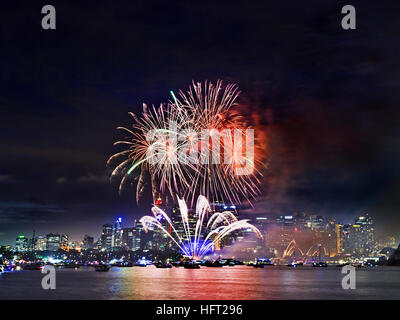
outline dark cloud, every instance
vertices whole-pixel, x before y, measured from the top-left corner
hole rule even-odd
[[[59,216],[65,213],[65,211],[57,206],[26,201],[22,201],[14,202],[10,201],[8,202],[0,202],[0,230],[5,231],[11,227],[15,227],[23,229],[29,228],[30,230],[34,225],[47,224],[56,221]]]

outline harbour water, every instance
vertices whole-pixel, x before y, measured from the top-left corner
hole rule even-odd
[[[358,268],[356,272],[356,290],[343,290],[341,283],[343,276],[340,267],[316,268],[305,266],[294,268],[282,266],[271,266],[259,269],[247,266],[242,266],[215,268],[187,269],[182,268],[158,269],[153,266],[142,267],[122,268],[112,267],[109,272],[95,272],[93,268],[83,267],[76,269],[56,269],[56,290],[42,290],[41,282],[44,275],[39,271],[30,270],[0,274],[0,299],[130,299],[173,300],[177,299],[190,300],[202,299],[209,300],[225,300],[312,299],[400,299],[400,267],[386,267]]]

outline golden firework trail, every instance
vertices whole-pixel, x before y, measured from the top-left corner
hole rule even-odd
[[[192,206],[196,197],[201,194],[215,202],[239,203],[243,200],[250,202],[259,194],[260,173],[256,168],[257,159],[253,156],[248,156],[249,152],[242,147],[243,135],[246,142],[254,138],[254,134],[249,128],[241,115],[232,110],[240,93],[235,85],[229,83],[224,89],[220,80],[214,85],[207,81],[203,84],[194,82],[187,92],[179,91],[178,97],[171,91],[172,100],[165,104],[161,104],[159,108],[149,108],[144,104],[142,113],[140,117],[130,113],[134,121],[131,129],[120,127],[116,128],[127,134],[126,139],[118,141],[114,145],[125,145],[127,149],[115,154],[108,160],[108,164],[120,161],[111,174],[111,178],[122,177],[120,184],[120,192],[128,179],[133,177],[135,172],[139,173],[136,196],[137,201],[144,189],[144,171],[151,175],[153,198],[157,195],[157,190],[168,191],[172,199],[177,194],[190,200]],[[215,158],[215,154],[229,155],[230,161]],[[248,174],[238,174],[243,165],[250,167]],[[229,134],[234,130],[239,133],[239,139],[232,140],[238,136]],[[192,161],[196,157],[192,155],[198,155],[197,161]],[[235,143],[239,143],[239,149],[235,147]],[[228,134],[221,137],[221,133]]]

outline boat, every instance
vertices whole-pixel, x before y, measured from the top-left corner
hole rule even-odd
[[[303,262],[293,262],[289,264],[286,265],[289,267],[294,267],[303,266]]]
[[[99,264],[101,265],[97,265],[95,268],[95,271],[100,272],[108,272],[110,268],[109,266],[104,264]]]
[[[235,260],[231,259],[227,259],[226,261],[225,259],[224,265],[227,266],[233,267],[234,266],[237,264]]]
[[[191,263],[193,262],[189,263],[185,263],[184,266],[185,269],[200,269],[200,265],[195,263]]]
[[[198,264],[201,266],[205,266],[205,265],[207,261],[205,260],[202,260],[198,261]]]
[[[315,262],[312,264],[312,267],[327,267],[327,264],[324,262],[317,262],[319,263]]]
[[[262,263],[258,263],[258,262],[254,264],[253,263],[253,267],[258,268],[264,268],[265,265]]]
[[[26,264],[23,266],[23,270],[41,270],[42,266],[41,264],[37,263],[34,263],[30,264]]]
[[[351,263],[344,263],[336,265],[338,267],[343,267],[350,264]]]
[[[140,258],[142,259],[137,260],[137,262],[132,266],[146,267],[147,265],[151,265],[153,264],[151,260],[149,260],[144,257]]]
[[[155,267],[158,268],[172,268],[172,265],[169,263],[164,263],[159,261],[159,262],[154,263]]]
[[[65,268],[80,268],[80,265],[76,263],[66,263],[62,266]]]
[[[17,266],[13,264],[10,264],[6,265],[0,265],[0,273],[6,272],[10,272],[17,271],[21,270],[20,266]]]
[[[134,265],[130,262],[117,262],[112,264],[111,265],[111,266],[120,267],[131,267]]]
[[[204,265],[207,267],[223,267],[223,265],[220,261],[216,260],[217,261],[206,261]]]
[[[261,259],[257,259],[257,262],[253,266],[257,267],[258,265],[258,267],[262,266],[262,268],[265,266],[271,266],[275,265],[268,259],[265,259],[263,258]]]

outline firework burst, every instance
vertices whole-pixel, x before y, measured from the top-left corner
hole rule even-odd
[[[137,201],[144,189],[145,174],[149,172],[152,182],[153,198],[160,192],[168,190],[172,199],[175,193],[189,199],[193,205],[195,198],[202,193],[214,202],[223,202],[240,203],[242,199],[251,202],[259,192],[258,186],[260,182],[257,176],[261,174],[256,170],[256,161],[254,154],[249,156],[247,141],[253,139],[254,135],[240,115],[232,110],[240,93],[235,85],[228,84],[224,89],[219,80],[215,85],[209,82],[193,84],[187,92],[179,91],[178,98],[171,90],[172,100],[165,104],[161,104],[159,108],[144,106],[140,118],[131,112],[134,122],[132,128],[118,127],[127,134],[126,139],[118,141],[114,144],[126,145],[127,149],[114,155],[108,160],[108,165],[120,159],[110,177],[122,177],[120,185],[120,192],[130,177],[137,177]],[[246,174],[238,173],[244,166],[248,168]],[[230,160],[218,158],[221,154],[228,155]],[[242,142],[243,137],[246,142],[246,147]],[[230,134],[235,130],[235,135]]]
[[[185,196],[191,197],[191,204],[199,193],[204,194],[211,200],[221,202],[228,201],[232,203],[240,203],[243,199],[251,202],[259,193],[259,178],[261,174],[256,168],[256,160],[254,156],[248,154],[244,156],[245,150],[242,140],[254,140],[253,132],[248,132],[249,127],[241,115],[232,109],[237,104],[237,100],[240,93],[236,85],[228,84],[224,89],[220,80],[215,85],[207,81],[203,84],[194,82],[187,92],[179,91],[179,99],[174,97],[174,102],[177,107],[185,109],[192,120],[196,132],[209,132],[201,135],[197,142],[199,144],[198,148],[206,152],[200,153],[201,161],[193,175],[191,188],[186,191]],[[229,155],[231,161],[224,161],[227,159],[216,159],[209,154],[224,155]],[[245,163],[250,166],[250,170],[245,174],[238,173]],[[235,131],[240,133],[235,142],[229,132]],[[228,129],[229,136],[227,141],[220,134]],[[234,147],[235,143],[240,143],[239,149]],[[213,135],[217,136],[217,139],[213,139]],[[228,139],[232,143],[227,143]]]
[[[183,227],[183,234],[177,231],[172,221],[169,217],[163,210],[156,206],[152,208],[153,216],[143,216],[140,220],[146,233],[150,229],[158,229],[166,235],[181,251],[186,256],[193,259],[201,259],[207,254],[213,251],[218,243],[234,232],[243,229],[251,229],[258,237],[262,238],[260,231],[246,220],[237,220],[234,214],[228,211],[222,212],[217,212],[210,215],[206,224],[206,219],[211,210],[208,200],[203,196],[200,195],[197,200],[194,226],[189,223],[189,212],[185,201],[178,198],[178,202],[181,219],[181,224]],[[167,229],[171,230],[170,233]]]
[[[137,117],[133,112],[128,113],[132,116],[134,122],[132,128],[118,127],[117,129],[127,133],[126,139],[115,142],[114,145],[126,145],[127,149],[111,156],[107,163],[109,165],[118,160],[123,159],[115,168],[111,174],[111,178],[118,177],[122,177],[119,188],[120,193],[129,179],[136,171],[140,172],[137,185],[136,199],[139,199],[144,189],[145,179],[145,174],[149,172],[151,179],[153,198],[155,198],[159,189],[163,190],[167,188],[172,195],[174,190],[181,190],[190,186],[187,180],[190,175],[190,170],[194,167],[181,165],[181,162],[176,160],[177,150],[183,147],[183,143],[172,143],[173,138],[168,138],[182,131],[188,126],[190,121],[184,109],[175,108],[171,105],[162,103],[158,109],[153,106],[149,108],[144,103],[141,117]],[[171,124],[176,124],[176,126],[171,126]],[[149,139],[151,134],[153,139]]]

